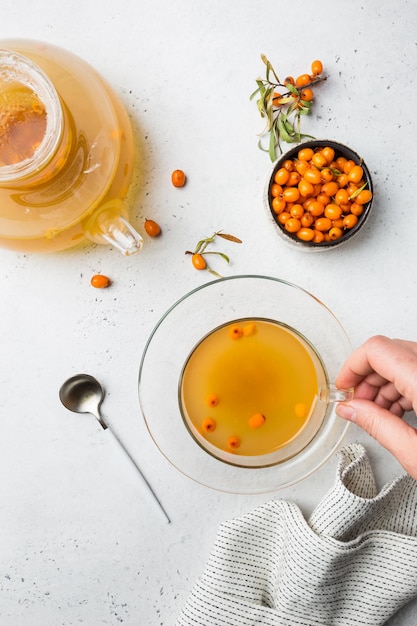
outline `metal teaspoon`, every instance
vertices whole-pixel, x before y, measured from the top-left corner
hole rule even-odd
[[[103,429],[108,429],[138,471],[145,484],[155,499],[168,523],[171,522],[161,503],[152,488],[150,484],[131,455],[117,436],[109,427],[103,419],[100,413],[100,407],[103,401],[105,393],[103,387],[93,376],[86,374],[79,374],[70,378],[64,382],[60,389],[59,394],[60,399],[63,405],[72,412],[81,413],[89,413],[96,417]]]

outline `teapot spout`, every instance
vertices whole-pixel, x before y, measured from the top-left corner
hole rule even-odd
[[[128,212],[123,202],[118,199],[114,199],[107,202],[96,209],[83,226],[84,233],[86,238],[96,243],[112,245],[124,255],[129,256],[135,254],[141,250],[143,243],[142,238],[128,221]]]

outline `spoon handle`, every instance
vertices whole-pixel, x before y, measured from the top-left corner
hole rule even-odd
[[[111,428],[106,423],[107,430],[111,433],[113,437],[122,449],[133,464],[140,475],[143,481],[152,495],[159,506],[160,510],[163,514],[168,525],[171,521],[169,517],[162,505],[162,504],[153,489],[149,482],[136,462],[119,438]]]

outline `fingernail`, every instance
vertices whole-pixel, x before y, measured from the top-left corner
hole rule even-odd
[[[348,404],[346,404],[340,403],[336,405],[336,411],[337,415],[349,421],[355,421],[356,417],[356,412],[354,408]]]

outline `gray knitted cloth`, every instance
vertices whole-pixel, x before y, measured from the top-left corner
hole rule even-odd
[[[220,526],[216,540],[204,572],[195,585],[177,621],[177,626],[380,626],[403,605],[417,594],[417,482],[406,474],[387,484],[378,494],[368,458],[363,446],[351,443],[341,451],[335,484],[315,509],[309,521],[305,520],[299,508],[293,503],[281,500],[271,501],[238,518],[227,521]]]

